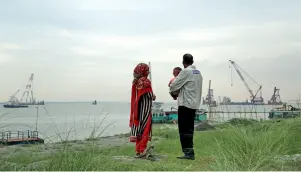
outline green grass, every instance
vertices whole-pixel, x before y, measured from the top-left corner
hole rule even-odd
[[[134,144],[124,144],[123,146],[107,147],[99,147],[98,142],[94,139],[79,149],[76,147],[76,143],[67,143],[56,145],[56,152],[49,148],[46,154],[40,146],[34,146],[18,148],[11,148],[5,151],[1,151],[0,158],[0,170],[47,170],[54,171],[58,170],[62,171],[77,170],[75,171],[104,170],[110,171],[127,170],[145,170],[150,171],[154,170],[167,171],[214,170],[221,171],[246,170],[250,171],[263,170],[301,170],[301,162],[278,162],[275,157],[283,155],[301,154],[301,119],[293,119],[291,120],[284,120],[277,122],[250,122],[243,123],[248,125],[241,125],[241,122],[229,123],[216,130],[199,132],[195,132],[194,145],[195,143],[196,161],[182,160],[177,160],[176,156],[182,155],[177,129],[159,129],[155,126],[153,132],[154,138],[151,144],[155,146],[154,153],[168,156],[159,161],[154,162],[143,160],[128,161],[126,160],[117,160],[112,157],[117,156],[134,156],[135,153]]]

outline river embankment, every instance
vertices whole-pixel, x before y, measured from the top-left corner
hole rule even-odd
[[[196,155],[195,161],[185,160],[179,160],[175,157],[181,155],[181,148],[178,133],[175,125],[160,125],[154,126],[153,135],[153,140],[148,144],[154,146],[154,155],[158,157],[158,161],[139,160],[132,158],[135,153],[134,144],[128,142],[128,134],[119,135],[101,138],[92,138],[85,140],[64,141],[59,143],[52,143],[40,145],[25,145],[0,147],[0,151],[1,157],[0,170],[20,170],[24,171],[31,170],[48,170],[52,171],[85,170],[136,170],[167,170],[172,171],[195,170],[199,171],[206,170],[246,170],[250,171],[263,170],[283,170],[287,171],[296,170],[301,170],[300,145],[301,137],[299,133],[301,132],[301,126],[300,119],[295,119],[276,121],[266,121],[262,122],[238,120],[215,126],[209,129],[203,129],[195,132],[194,144]]]

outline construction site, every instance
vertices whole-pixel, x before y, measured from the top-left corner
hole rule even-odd
[[[236,72],[245,86],[249,94],[249,98],[245,101],[241,102],[232,102],[231,98],[226,96],[225,96],[221,99],[220,95],[219,97],[219,105],[282,105],[283,103],[280,96],[280,89],[275,87],[274,88],[271,97],[267,103],[264,102],[264,98],[262,96],[262,85],[258,84],[250,75],[241,68],[238,64],[231,60],[229,60],[230,64],[229,67],[231,70],[231,86],[233,86],[232,75],[232,69],[234,68]],[[206,97],[203,98],[203,105],[207,105],[210,107],[216,107],[218,104],[214,98],[213,90],[211,84],[211,80],[209,80],[209,86]],[[254,90],[251,89],[249,85],[246,81],[245,77],[247,77],[255,84],[257,88]]]

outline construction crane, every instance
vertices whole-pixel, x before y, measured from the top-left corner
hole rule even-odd
[[[24,91],[22,96],[20,100],[20,102],[24,102],[23,101],[24,96],[26,96],[24,104],[25,103],[35,103],[35,100],[33,94],[33,87],[32,89],[33,81],[34,73],[32,73],[26,86],[26,87],[25,91]],[[30,93],[30,98],[29,96]]]
[[[279,94],[280,89],[278,89],[275,87],[274,86],[274,91],[272,96],[270,100],[269,102],[268,100],[268,104],[273,105],[282,105],[283,104],[280,97],[280,92]]]
[[[246,87],[250,95],[251,103],[254,104],[264,104],[264,99],[262,97],[262,85],[259,84],[249,75],[240,67],[234,62],[234,61],[230,60],[229,61],[235,69],[238,74]],[[241,71],[253,81],[259,88],[256,90],[255,91],[255,95],[254,93],[250,88],[248,84],[245,80],[241,72],[239,71]],[[260,94],[260,95],[258,98],[257,96],[259,92]],[[231,87],[233,84],[233,82],[231,82]],[[232,80],[232,77],[231,78]]]
[[[15,96],[17,95],[20,90],[18,90],[11,96],[9,101],[14,102],[18,102],[18,100]]]
[[[211,89],[211,80],[209,80],[209,86],[207,95],[205,99],[203,97],[203,104],[205,105],[209,105],[209,107],[216,107],[217,105],[215,100],[214,102],[213,89]]]

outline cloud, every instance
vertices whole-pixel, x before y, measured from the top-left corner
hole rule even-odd
[[[61,32],[60,30],[58,35],[62,37],[68,38],[72,38],[72,34],[66,29],[62,29]]]
[[[35,72],[37,76],[35,81],[37,94],[41,97],[60,100],[85,99],[94,99],[93,94],[118,100],[128,100],[130,83],[134,66],[140,62],[152,62],[154,71],[154,87],[160,100],[170,100],[166,85],[171,76],[171,71],[173,67],[181,65],[182,56],[185,52],[193,54],[197,65],[204,74],[205,84],[212,79],[217,95],[229,95],[236,99],[246,99],[246,91],[243,85],[233,88],[224,85],[229,82],[228,60],[232,59],[240,64],[259,82],[271,87],[271,82],[279,84],[285,95],[293,96],[292,90],[298,90],[297,86],[301,82],[296,74],[300,68],[297,64],[301,54],[301,38],[300,11],[297,7],[299,2],[289,3],[282,1],[273,2],[273,6],[267,1],[256,1],[252,2],[232,0],[225,2],[219,2],[191,0],[187,2],[181,1],[140,1],[136,0],[128,1],[98,1],[94,0],[86,1],[46,1],[30,0],[25,2],[21,1],[7,1],[0,6],[0,72],[10,74],[0,76],[0,80],[8,81],[1,87],[0,98],[4,99],[14,92],[15,87],[22,85],[22,78],[28,78],[31,72]],[[284,77],[288,75],[295,78]],[[288,82],[293,83],[284,85]]]
[[[17,44],[11,43],[1,43],[0,41],[0,65],[3,65],[8,62],[13,58],[11,54],[10,53],[10,52],[20,50],[25,49],[25,47],[23,47]]]
[[[10,56],[6,54],[2,53],[0,53],[0,66],[4,64],[10,60]]]
[[[217,62],[223,59],[236,58],[274,58],[278,56],[284,55],[290,52],[300,52],[301,36],[298,35],[301,30],[301,25],[297,23],[276,22],[263,24],[259,26],[249,25],[241,25],[229,27],[224,27],[209,29],[198,29],[180,30],[168,33],[157,33],[151,34],[130,36],[124,35],[113,35],[71,31],[62,31],[68,33],[68,37],[79,44],[70,48],[71,52],[80,56],[86,59],[90,57],[100,57],[99,59],[107,57],[117,58],[127,58],[133,60],[143,60],[163,62],[175,62],[179,60],[174,57],[179,57],[186,52],[194,54],[202,60],[207,60]]]
[[[1,44],[0,45],[0,51],[11,50],[15,50],[22,49],[22,47],[20,45],[11,43],[3,43]]]
[[[87,2],[87,1],[76,0],[74,1],[70,1],[74,9],[88,11],[95,11],[93,10],[100,11],[136,11],[149,10],[153,10],[160,7],[160,4],[155,0],[150,2],[150,1],[143,2],[138,0],[130,0],[126,1],[122,0],[113,0],[109,1],[103,0],[91,0]],[[69,3],[62,3],[65,4],[61,6],[67,6],[71,4]]]

